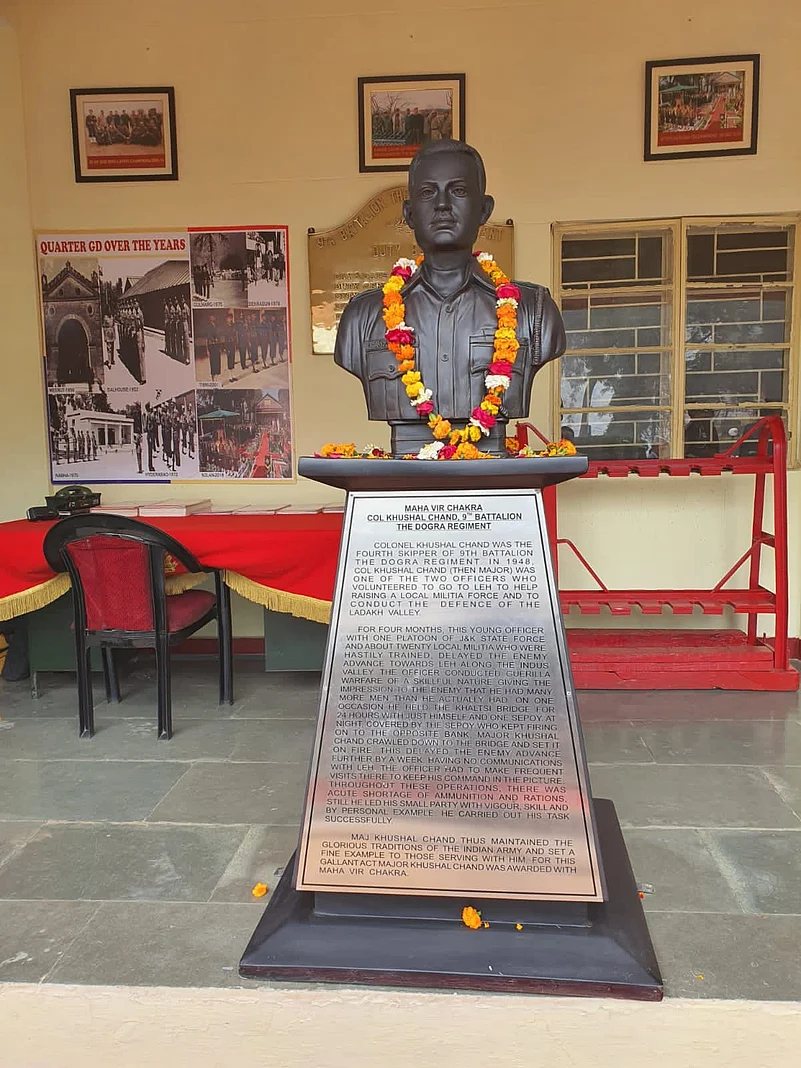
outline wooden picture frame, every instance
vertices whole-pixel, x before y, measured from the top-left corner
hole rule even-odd
[[[429,139],[465,139],[465,78],[463,74],[402,75],[382,77],[363,77],[358,79],[359,169],[362,173],[407,171],[416,152]]]
[[[120,87],[116,88],[82,88],[70,90],[70,100],[75,178],[76,182],[168,181],[178,180],[174,87]]]
[[[654,61],[647,62],[645,72],[645,160],[681,159],[756,154],[757,144],[760,55],[749,54]]]

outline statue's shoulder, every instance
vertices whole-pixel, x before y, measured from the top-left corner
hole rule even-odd
[[[542,298],[549,295],[549,290],[547,286],[529,282],[521,281],[514,279],[513,283],[520,289],[523,299],[531,301]]]
[[[383,291],[379,287],[354,294],[349,300],[342,313],[342,318],[358,321],[371,317],[383,309]]]

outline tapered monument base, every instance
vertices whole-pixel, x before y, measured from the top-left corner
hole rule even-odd
[[[584,905],[494,900],[485,901],[384,895],[377,899],[363,895],[301,892],[294,889],[294,857],[286,870],[240,962],[240,975],[250,978],[410,987],[660,1000],[663,994],[662,981],[628,857],[612,801],[594,800],[600,850],[606,873],[608,900]],[[460,920],[463,905],[478,907],[491,927],[471,931]]]

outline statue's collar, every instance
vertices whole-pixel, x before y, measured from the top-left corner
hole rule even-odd
[[[470,263],[470,270],[464,284],[457,292],[461,292],[471,284],[477,284],[492,294],[495,295],[495,288],[491,281],[473,256]],[[427,277],[425,260],[404,286],[401,292],[408,293],[420,285],[425,285],[428,290],[437,293]]]

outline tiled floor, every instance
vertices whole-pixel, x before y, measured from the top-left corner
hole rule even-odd
[[[98,734],[91,740],[78,740],[75,687],[71,676],[46,675],[42,698],[32,701],[27,683],[0,685],[0,980],[194,986],[250,985],[237,977],[237,961],[265,905],[249,893],[258,880],[273,887],[295,844],[315,719],[318,678],[313,675],[264,675],[252,661],[237,663],[235,706],[218,709],[214,664],[177,663],[173,685],[176,735],[168,744],[156,740],[152,671],[144,660],[123,675],[123,703],[110,707],[97,695]],[[801,718],[796,694],[624,692],[579,694],[594,793],[615,800],[637,877],[648,889],[644,901],[669,996],[801,1000]]]

